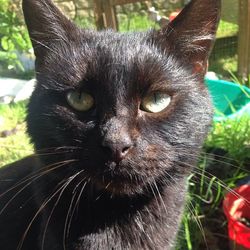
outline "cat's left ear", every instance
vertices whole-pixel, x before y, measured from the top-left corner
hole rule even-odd
[[[175,19],[157,33],[154,39],[162,46],[164,50],[168,50],[176,55],[180,58],[184,59],[191,64],[193,68],[193,72],[199,74],[203,77],[207,71],[208,63],[208,58],[212,48],[215,38],[220,16],[221,0],[192,0],[181,12]]]

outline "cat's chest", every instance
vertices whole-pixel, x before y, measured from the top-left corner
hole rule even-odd
[[[122,204],[104,204],[102,200],[90,200],[83,196],[80,204],[75,204],[67,195],[58,202],[54,201],[52,206],[43,213],[43,220],[40,227],[40,232],[39,241],[44,240],[44,249],[61,249],[64,244],[67,250],[90,250],[101,249],[105,250],[114,249],[126,249],[130,250],[145,249],[159,249],[157,250],[171,249],[177,230],[180,219],[181,213],[180,209],[183,205],[184,190],[179,190],[179,197],[174,196],[170,191],[154,200],[136,209],[124,208],[126,202]],[[162,206],[160,198],[164,199],[166,207]]]

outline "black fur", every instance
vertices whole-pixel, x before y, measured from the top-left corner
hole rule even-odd
[[[174,245],[184,205],[187,185],[186,180],[194,165],[211,122],[213,114],[209,95],[203,83],[207,65],[207,61],[215,36],[219,16],[220,0],[193,0],[175,20],[162,30],[139,33],[120,34],[110,30],[99,32],[79,29],[62,15],[50,0],[23,0],[24,14],[36,56],[37,85],[30,101],[27,120],[28,130],[36,149],[36,155],[1,169],[0,195],[0,249],[12,250],[17,249],[67,249],[71,250],[92,249],[171,249]],[[173,97],[169,107],[160,113],[147,113],[139,108],[143,96],[154,91],[162,91]],[[66,95],[70,90],[79,90],[90,93],[95,99],[95,106],[85,113],[77,111],[67,104]],[[115,153],[126,148],[127,152],[118,162]]]

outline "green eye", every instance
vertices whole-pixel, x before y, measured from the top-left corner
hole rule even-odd
[[[67,95],[67,100],[70,106],[71,106],[75,109],[79,111],[87,111],[91,109],[94,105],[94,101],[93,97],[89,94],[85,92],[70,91]]]
[[[141,109],[147,112],[156,113],[160,112],[166,108],[170,103],[171,102],[171,98],[168,94],[159,92],[154,92],[156,93],[152,93],[144,97],[141,104]]]

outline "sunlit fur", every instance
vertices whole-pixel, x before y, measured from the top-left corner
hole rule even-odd
[[[31,98],[28,110],[28,131],[35,145],[37,155],[29,162],[25,160],[19,164],[23,165],[24,173],[16,174],[15,180],[0,187],[2,201],[0,208],[0,248],[9,249],[104,249],[171,249],[174,245],[185,201],[187,178],[195,164],[204,139],[207,134],[213,114],[210,98],[203,82],[207,59],[215,36],[219,12],[219,0],[193,0],[180,17],[163,30],[123,34],[109,30],[100,32],[79,29],[64,17],[54,6],[51,1],[25,0],[23,5],[26,21],[37,57],[36,64],[37,85]],[[163,92],[171,96],[171,104],[159,113],[148,113],[139,108],[144,96],[155,91]],[[67,104],[66,96],[71,90],[82,91],[90,94],[94,98],[95,106],[86,112],[79,112]],[[123,159],[116,163],[107,145],[123,144],[128,140],[130,144],[129,151]],[[1,175],[11,179],[11,174],[4,168]],[[185,32],[181,20],[186,18],[190,21],[185,24]],[[194,23],[201,19],[203,24],[199,27]],[[17,168],[13,165],[9,169],[16,173]],[[197,70],[197,64],[201,66],[201,70]],[[202,15],[208,10],[207,15]]]

